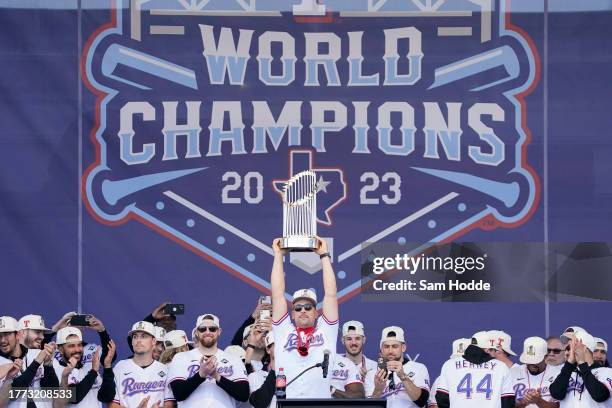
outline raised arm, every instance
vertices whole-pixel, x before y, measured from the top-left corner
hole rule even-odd
[[[272,311],[272,318],[275,322],[281,319],[287,312],[287,304],[284,297],[285,289],[285,281],[283,263],[283,258],[285,251],[280,248],[281,239],[279,238],[274,240],[272,247],[274,252],[274,259],[271,274],[271,287]]]
[[[328,255],[321,258],[323,275],[323,281],[324,295],[322,308],[323,314],[328,321],[332,322],[337,321],[339,317],[338,312],[337,288],[335,275],[331,263],[331,258],[329,255],[329,249],[326,241],[318,237],[317,238],[318,240],[316,252],[319,256],[327,254]]]

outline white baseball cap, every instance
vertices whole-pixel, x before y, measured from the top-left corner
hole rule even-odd
[[[188,344],[188,340],[186,334],[183,330],[173,330],[166,333],[164,338],[164,342],[166,349],[172,349],[184,346],[184,345]]]
[[[475,333],[474,333],[471,338],[471,343],[481,348],[486,349],[491,348],[490,342],[489,339],[489,335],[487,331],[480,331]]]
[[[29,329],[36,330],[41,330],[47,332],[51,332],[51,330],[45,327],[44,319],[39,315],[35,315],[31,314],[32,315],[26,315],[20,318],[18,324],[19,330]]]
[[[139,321],[135,323],[134,323],[131,330],[128,332],[128,336],[130,336],[134,333],[139,331],[144,332],[151,335],[151,336],[156,337],[156,332],[155,327],[152,323],[145,321]]]
[[[595,350],[596,344],[594,337],[587,332],[585,331],[577,331],[573,333],[576,340],[580,341],[592,352]]]
[[[213,322],[214,326],[219,327],[220,327],[220,323],[219,319],[216,315],[210,314],[203,314],[198,317],[196,323],[196,329],[205,325],[205,321],[208,320]]]
[[[608,346],[607,342],[604,339],[596,337],[594,339],[596,344],[595,349],[596,350],[602,350],[606,352],[608,351]],[[601,346],[599,345],[601,342]]]
[[[268,347],[272,344],[274,344],[274,335],[272,331],[268,332],[265,338],[265,342],[267,348]]]
[[[580,332],[585,332],[587,331],[583,328],[579,326],[570,326],[563,331],[560,337],[561,341],[565,343],[566,343],[574,336],[575,332],[582,331]]]
[[[548,346],[546,340],[540,337],[528,337],[524,341],[523,351],[519,358],[519,362],[526,364],[539,364],[544,361],[548,351],[547,350]]]
[[[293,293],[293,298],[292,302],[295,303],[297,300],[302,299],[306,299],[312,301],[316,306],[317,302],[317,299],[316,294],[313,290],[309,289],[301,289]]]
[[[242,360],[245,359],[246,355],[246,351],[241,347],[237,345],[231,345],[227,347],[226,346],[225,352],[238,358]]]
[[[356,335],[365,336],[363,323],[359,322],[359,321],[352,320],[344,323],[342,327],[342,336],[344,337],[348,335]]]
[[[464,355],[466,349],[471,343],[471,339],[465,338],[460,338],[455,340],[454,340],[452,344],[452,353],[450,357],[450,358],[454,358],[461,357]]]
[[[397,326],[390,326],[383,329],[382,332],[380,344],[382,346],[384,342],[389,340],[401,342],[401,343],[405,343],[404,333],[403,329]]]
[[[56,343],[59,345],[70,343],[78,343],[82,342],[82,334],[79,329],[75,327],[68,326],[58,330],[57,334]],[[70,336],[77,336],[73,339],[69,339]]]
[[[163,327],[159,326],[154,326],[155,333],[155,337],[157,342],[163,342],[165,338],[166,332],[166,331]]]
[[[18,323],[13,317],[7,316],[1,316],[0,319],[0,333],[5,333],[16,332],[19,330],[18,327]]]
[[[495,330],[487,332],[490,342],[491,348],[496,348],[501,345],[502,350],[511,355],[516,356],[517,354],[511,350],[511,336],[503,331]]]

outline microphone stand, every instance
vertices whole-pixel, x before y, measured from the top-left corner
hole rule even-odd
[[[314,365],[310,367],[309,367],[304,370],[290,381],[286,386],[287,387],[291,384],[301,376],[312,369],[320,367],[322,367],[322,363],[318,363]]]

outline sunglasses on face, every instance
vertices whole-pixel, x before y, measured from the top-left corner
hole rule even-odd
[[[549,354],[551,353],[556,355],[561,353],[564,350],[560,349],[554,349],[548,348],[547,350],[547,354]]]
[[[293,310],[296,312],[301,312],[303,308],[306,311],[311,311],[313,308],[314,307],[310,304],[298,304],[293,306]]]
[[[218,329],[217,327],[209,326],[205,326],[197,328],[198,332],[203,333],[207,331],[212,332],[210,333],[215,333]]]

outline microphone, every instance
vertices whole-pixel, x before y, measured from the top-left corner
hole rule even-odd
[[[323,372],[323,378],[327,378],[328,371],[329,365],[329,361],[330,351],[327,349],[325,349],[323,353],[324,353],[323,361],[321,364],[321,365]]]

